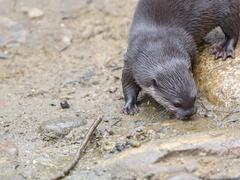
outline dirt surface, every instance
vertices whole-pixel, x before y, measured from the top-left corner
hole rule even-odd
[[[198,178],[202,179],[221,178],[239,178],[239,150],[238,133],[239,125],[238,120],[232,121],[225,121],[224,117],[216,116],[211,110],[212,106],[204,100],[204,96],[200,92],[198,113],[189,121],[184,122],[174,119],[158,104],[141,93],[140,113],[135,116],[126,116],[120,113],[124,103],[121,88],[121,72],[123,64],[123,57],[127,47],[127,34],[137,0],[49,0],[7,0],[0,0],[0,144],[0,179],[47,179],[57,173],[72,160],[88,128],[97,117],[104,116],[103,122],[98,129],[84,157],[80,162],[78,166],[67,179],[173,179]],[[146,153],[138,158],[151,159],[153,154],[153,161],[125,161],[123,156],[131,158],[140,152],[148,152],[151,147],[155,147],[152,153]],[[119,157],[123,163],[114,168]],[[165,167],[164,175],[158,173],[163,171],[160,167]],[[226,147],[227,151],[222,151],[220,147]],[[196,167],[189,170],[189,164]],[[206,150],[210,145],[214,150]],[[160,151],[164,152],[159,154],[153,152]],[[154,167],[148,164],[155,163]],[[202,140],[206,143],[199,144]],[[165,144],[171,143],[171,147]],[[171,159],[166,161],[166,157]]]

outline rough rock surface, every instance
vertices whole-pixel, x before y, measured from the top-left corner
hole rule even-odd
[[[69,134],[74,128],[78,128],[78,127],[86,125],[87,123],[85,119],[81,118],[73,117],[75,118],[66,118],[62,117],[57,119],[46,121],[45,121],[40,125],[39,130],[44,140],[48,140],[53,139],[62,138]]]
[[[211,55],[212,47],[207,49],[201,53],[199,57],[195,66],[195,72],[197,81],[200,89],[208,99],[212,103],[219,106],[229,107],[227,108],[233,107],[231,108],[238,106],[240,101],[240,90],[239,86],[240,82],[240,70],[239,72],[240,64],[240,46],[237,47],[236,54],[236,59],[229,58],[225,61],[218,59],[214,59],[214,55]],[[217,31],[213,31],[207,39],[210,43],[214,45],[213,43],[221,42],[221,32]]]
[[[155,141],[150,142],[136,149],[127,150],[111,159],[101,161],[91,169],[93,178],[95,174],[95,178],[102,178],[105,176],[113,177],[121,179],[121,177],[138,177],[142,179],[149,177],[153,179],[167,179],[171,180],[178,179],[219,179],[223,178],[228,179],[240,178],[240,174],[239,170],[240,166],[240,159],[238,155],[240,152],[240,140],[236,139],[240,135],[238,130],[237,129],[226,132],[222,131],[217,131],[213,134],[200,133],[192,135],[185,135],[180,138],[174,138]],[[225,167],[232,167],[231,170],[221,167],[223,163]],[[75,173],[74,177],[81,174],[81,171]],[[102,172],[102,174],[96,173],[97,172]]]

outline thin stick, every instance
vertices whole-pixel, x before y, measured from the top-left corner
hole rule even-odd
[[[82,157],[83,153],[85,150],[89,141],[90,141],[91,137],[93,133],[101,122],[103,118],[104,117],[99,117],[98,119],[94,121],[94,122],[91,126],[89,130],[85,136],[85,137],[80,147],[79,148],[75,158],[72,163],[63,170],[63,171],[53,178],[50,179],[53,180],[58,180],[63,178],[70,173],[71,169],[72,171],[78,163],[79,161]]]

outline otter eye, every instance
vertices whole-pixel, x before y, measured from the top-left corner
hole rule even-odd
[[[152,81],[153,88],[154,87],[158,87],[157,82],[154,78]]]
[[[196,100],[196,95],[193,100],[194,100],[195,103]]]
[[[178,108],[180,108],[182,105],[179,103],[174,103],[173,105]]]

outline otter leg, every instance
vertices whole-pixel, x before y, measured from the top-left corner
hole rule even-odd
[[[213,52],[215,56],[216,59],[220,58],[224,58],[222,59],[225,60],[229,57],[235,58],[235,49],[238,41],[240,28],[240,23],[239,25],[240,19],[237,17],[231,17],[231,16],[227,18],[223,20],[224,21],[220,23],[220,27],[221,27],[225,35],[225,41],[216,46],[214,52]]]
[[[137,97],[141,89],[137,84],[136,84],[131,72],[130,72],[128,68],[124,67],[122,75],[122,84],[125,101],[125,105],[122,111],[125,114],[129,115],[133,115],[139,112],[139,110],[137,106]]]

